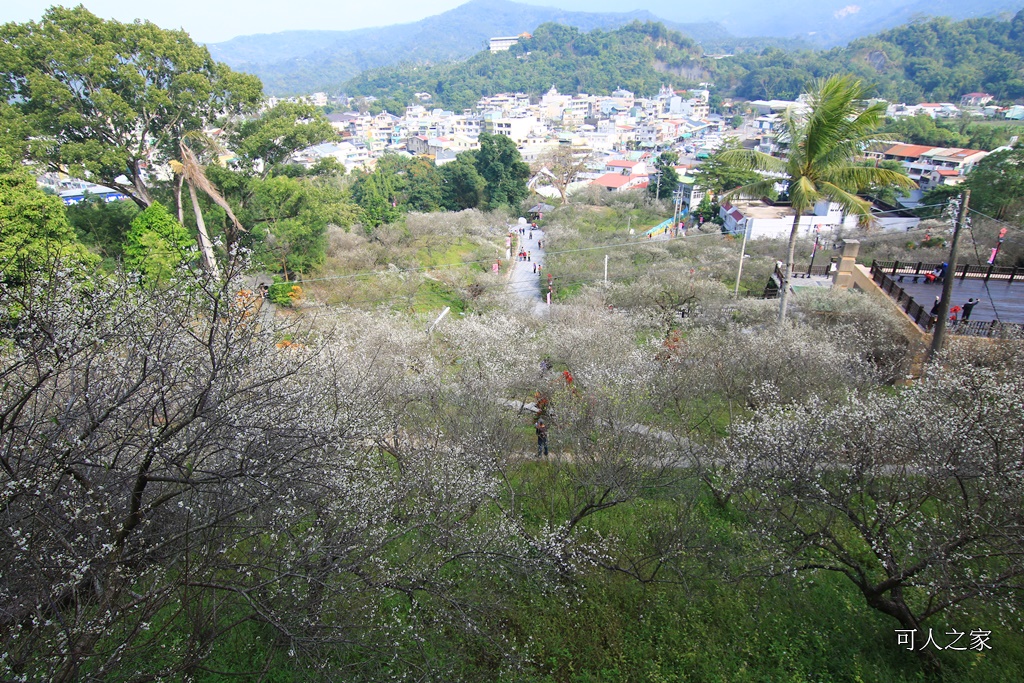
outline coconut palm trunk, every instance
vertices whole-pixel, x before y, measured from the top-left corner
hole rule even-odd
[[[789,237],[788,250],[788,254],[784,274],[783,281],[780,288],[780,297],[779,320],[780,323],[786,319],[791,288],[790,290],[795,263],[795,248],[797,236],[799,228],[799,223],[802,217],[800,210],[798,208],[795,212],[794,223]]]
[[[204,269],[216,278],[220,278],[219,270],[216,263],[212,241],[209,236],[198,199],[197,187],[216,204],[224,210],[229,219],[227,231],[229,253],[233,253],[232,247],[237,241],[239,233],[245,231],[228,203],[206,176],[202,165],[196,155],[185,143],[187,137],[200,137],[197,135],[184,137],[179,145],[181,157],[180,164],[171,166],[181,175],[182,182],[187,183],[197,225],[197,237]],[[179,219],[183,220],[183,213],[179,191],[177,195]],[[203,137],[204,142],[209,142]]]
[[[178,222],[184,226],[184,214],[182,196],[182,187],[184,180],[183,174],[175,173],[174,176],[174,186],[173,186]]]

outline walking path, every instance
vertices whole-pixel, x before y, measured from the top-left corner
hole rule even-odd
[[[514,295],[534,304],[533,312],[538,315],[543,315],[547,313],[546,295],[546,284],[542,288],[542,282],[547,283],[547,274],[544,270],[539,274],[534,272],[534,265],[545,266],[545,251],[540,245],[545,237],[544,231],[527,227],[519,242],[520,247],[513,254],[513,265],[508,286],[510,290]],[[520,261],[516,255],[520,250],[524,250],[530,253],[530,261]]]

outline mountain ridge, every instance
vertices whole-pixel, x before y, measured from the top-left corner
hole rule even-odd
[[[706,39],[727,39],[731,36],[717,23],[682,24],[663,19],[646,10],[608,13],[580,12],[515,3],[508,0],[472,0],[449,11],[415,22],[347,31],[294,31],[238,37],[226,42],[208,45],[212,56],[237,70],[255,74],[262,79],[268,94],[289,95],[328,89],[372,68],[406,62],[429,64],[468,58],[485,48],[488,38],[503,35],[515,35],[532,31],[541,24],[554,22],[588,31],[595,29],[611,30],[637,20],[660,22],[693,38],[698,33]]]

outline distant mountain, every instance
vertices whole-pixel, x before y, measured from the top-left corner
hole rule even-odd
[[[1008,20],[981,18],[954,21],[942,17],[917,21],[850,42],[849,46],[827,50],[784,51],[777,49],[708,58],[695,42],[656,23],[632,23],[618,30],[585,32],[555,24],[543,24],[509,51],[492,54],[485,50],[464,61],[427,66],[403,64],[380,67],[364,72],[343,86],[348,95],[374,95],[378,105],[399,112],[412,100],[414,92],[429,92],[436,104],[457,110],[470,106],[481,96],[511,91],[540,95],[553,85],[561,92],[607,93],[621,86],[642,96],[654,95],[663,84],[683,88],[701,82],[713,82],[717,94],[745,99],[794,99],[815,79],[846,72],[861,78],[875,94],[893,102],[957,102],[964,93],[984,91],[1007,103],[1024,100],[1024,9]]]
[[[1024,99],[1024,9],[1008,20],[977,18],[958,21],[941,18],[916,21],[852,41],[845,47],[828,50],[788,53],[772,50],[706,62],[717,88],[744,99],[776,98],[789,99],[804,91],[810,80],[838,73],[850,73],[862,79],[873,88],[875,94],[892,102],[958,102],[961,96],[970,92],[986,92],[1007,103]]]
[[[595,29],[614,29],[636,21],[658,21],[688,36],[728,47],[730,36],[720,25],[711,23],[681,24],[662,20],[647,11],[616,13],[576,12],[516,3],[505,0],[473,0],[450,11],[412,23],[349,31],[294,31],[241,37],[208,46],[214,58],[238,70],[254,74],[262,78],[267,94],[286,95],[331,89],[364,71],[377,67],[400,63],[429,64],[467,58],[486,48],[490,37],[516,35],[532,31],[542,23],[553,22],[587,31]]]
[[[984,17],[995,17],[1004,11],[1011,15],[1024,6],[1024,0],[787,0],[783,2],[767,3],[762,0],[717,0],[705,3],[681,2],[677,0],[643,0],[643,6],[655,14],[675,21],[715,21],[735,36],[800,37],[822,47],[839,46],[857,38],[908,23],[922,17],[946,16],[955,20]],[[614,6],[613,0],[537,0],[541,2],[552,2],[566,8],[583,8],[594,11]]]
[[[637,21],[610,31],[595,29],[589,32],[553,23],[545,23],[509,50],[493,54],[485,50],[467,60],[430,66],[390,65],[366,71],[345,84],[345,91],[352,95],[372,95],[378,98],[377,105],[401,112],[416,92],[430,92],[435,104],[457,111],[472,106],[480,96],[506,92],[523,92],[537,96],[553,87],[564,93],[608,93],[622,87],[641,96],[654,96],[663,85],[700,82],[709,74],[702,62],[702,50],[693,40],[658,23]]]

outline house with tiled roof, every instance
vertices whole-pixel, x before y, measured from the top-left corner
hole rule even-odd
[[[623,191],[633,189],[639,189],[640,186],[646,187],[648,182],[648,176],[644,175],[636,175],[632,176],[619,173],[605,173],[591,182],[591,185],[595,185],[603,188],[609,191]]]
[[[944,148],[920,145],[897,144],[885,150],[882,155],[884,159],[901,161],[909,177],[919,184],[922,190],[929,190],[937,184],[958,184],[959,180],[953,181],[954,174],[962,178],[966,174],[982,159],[989,153],[982,150],[956,148]],[[939,170],[955,172],[936,175],[932,175]]]
[[[646,176],[648,173],[645,161],[621,159],[609,159],[605,164],[605,172],[608,173],[631,176],[635,176],[639,175]]]

